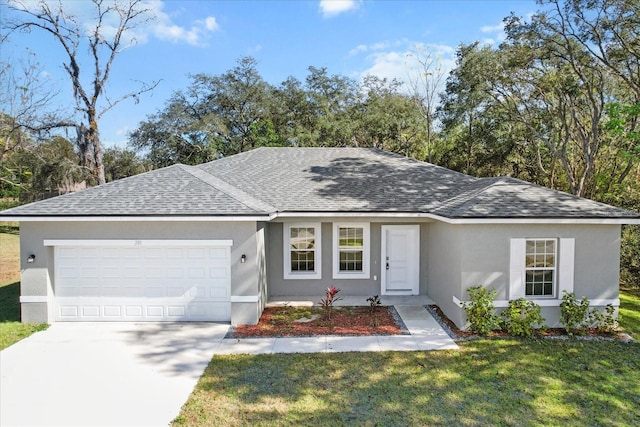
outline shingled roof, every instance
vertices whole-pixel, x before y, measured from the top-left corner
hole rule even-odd
[[[638,219],[639,214],[510,178],[476,178],[433,165],[375,149],[341,148],[261,148],[197,166],[175,165],[79,192],[25,205],[2,212],[0,216],[22,217],[37,216],[220,216],[267,215],[285,212],[296,213],[379,213],[383,212],[432,214],[447,218],[598,218]]]

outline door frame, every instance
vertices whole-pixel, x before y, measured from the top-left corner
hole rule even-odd
[[[381,225],[381,295],[419,295],[420,269],[420,224],[413,224],[409,225]],[[414,274],[413,287],[407,291],[387,291],[386,286],[387,275],[386,271],[387,235],[387,230],[402,230],[412,232],[413,236],[413,248],[410,248],[410,252],[414,254],[409,261],[413,263],[414,267]]]

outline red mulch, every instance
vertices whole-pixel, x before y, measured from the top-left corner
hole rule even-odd
[[[233,332],[233,336],[237,338],[256,337],[281,337],[327,335],[396,335],[404,332],[397,324],[388,307],[377,307],[372,310],[368,307],[334,307],[329,320],[322,316],[315,320],[304,323],[298,323],[290,320],[286,321],[280,320],[283,310],[292,309],[289,307],[267,307],[263,312],[257,325],[238,325]],[[321,309],[314,308],[313,313],[322,314]]]

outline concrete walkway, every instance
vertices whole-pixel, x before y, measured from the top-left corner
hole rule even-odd
[[[285,353],[346,352],[395,351],[420,351],[458,349],[457,345],[448,335],[425,308],[421,306],[408,306],[396,305],[396,309],[409,331],[410,335],[372,336],[328,336],[284,338],[225,338],[215,352],[217,354],[264,354]]]

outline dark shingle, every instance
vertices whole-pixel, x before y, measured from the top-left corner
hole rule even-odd
[[[640,218],[638,214],[510,178],[476,178],[433,165],[375,149],[339,148],[261,148],[197,166],[176,165],[114,182],[109,184],[4,211],[1,216],[69,216],[92,215],[98,216],[157,215],[251,215],[281,212],[395,212],[430,213],[449,218]]]
[[[185,215],[248,215],[263,213],[242,203],[186,171],[182,165],[174,165],[169,167],[134,176],[89,189],[25,205],[2,212],[5,216],[160,216]]]

